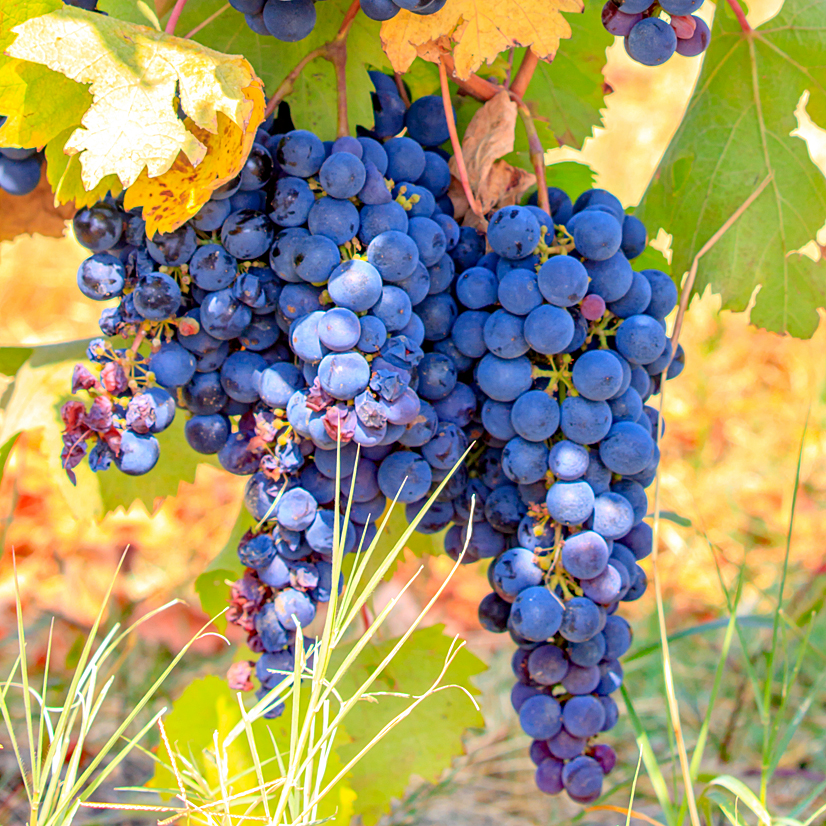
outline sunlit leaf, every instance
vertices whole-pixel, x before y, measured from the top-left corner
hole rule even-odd
[[[365,824],[373,824],[387,811],[392,798],[401,796],[413,774],[432,782],[464,751],[462,738],[468,728],[481,728],[484,720],[467,695],[458,688],[446,688],[425,699],[410,716],[396,726],[351,770],[350,781],[358,796],[357,809]],[[378,696],[375,703],[362,702],[356,705],[344,722],[351,742],[337,746],[337,750],[344,763],[352,758],[395,716],[409,706],[413,698],[426,692],[436,680],[453,642],[440,624],[416,630],[370,689],[374,692],[400,692],[412,697]],[[341,688],[348,693],[354,691],[376,668],[396,644],[396,639],[365,649],[344,677]],[[464,648],[458,654],[442,680],[443,685],[460,686],[476,694],[470,680],[485,669],[484,663]]]
[[[32,18],[63,9],[62,0],[0,0],[0,111],[8,117],[0,132],[0,145],[26,148],[43,146],[67,128],[77,125],[93,99],[83,85],[43,65],[36,63],[28,63],[9,55],[8,49],[17,37],[12,29]]]
[[[93,101],[82,116],[82,123],[69,138],[63,150],[70,154],[80,153],[83,187],[91,190],[107,175],[117,175],[126,188],[136,181],[144,168],[151,177],[167,172],[182,151],[193,165],[202,162],[208,149],[179,116],[177,103],[196,125],[210,133],[218,133],[221,113],[244,131],[258,127],[252,120],[264,94],[247,60],[214,52],[192,41],[171,37],[151,28],[66,6],[59,10],[28,20],[15,28],[18,37],[7,49],[7,55],[46,66],[77,83],[88,84]],[[46,85],[29,91],[31,95],[55,96],[53,90]]]
[[[241,13],[229,7],[193,36],[195,40],[220,51],[243,53],[263,80],[268,91],[274,91],[305,55],[334,39],[352,0],[325,0],[324,5],[319,5],[316,26],[308,37],[297,43],[289,43],[253,34]],[[360,13],[355,19],[347,38],[346,90],[350,131],[354,133],[356,125],[373,126],[373,113],[370,95],[374,88],[367,73],[369,68],[390,69],[379,40],[379,24]],[[337,105],[335,76],[332,64],[322,59],[315,59],[303,70],[288,98],[291,114],[296,127],[311,130],[325,140],[336,138],[336,120],[334,115]],[[225,0],[199,0],[187,5],[178,23],[178,32],[186,33],[226,6]]]
[[[492,63],[502,51],[515,46],[530,46],[539,57],[550,60],[556,54],[561,38],[571,38],[571,27],[560,12],[582,12],[582,0],[501,0],[495,3],[482,4],[474,0],[451,0],[437,13],[430,15],[418,15],[403,9],[398,15],[382,24],[381,33],[382,44],[394,69],[402,73],[409,68],[418,53],[417,48],[448,35],[453,42],[453,56],[458,77],[466,79],[485,62]]]
[[[71,127],[49,142],[45,150],[47,178],[55,199],[62,204],[72,203],[78,208],[90,206],[100,200],[108,193],[119,194],[122,189],[120,181],[116,175],[107,175],[94,187],[88,191],[83,187],[80,155],[66,155],[63,148],[75,129]]]
[[[142,215],[146,223],[146,234],[151,237],[156,232],[170,232],[197,213],[209,199],[214,190],[236,177],[243,167],[255,137],[255,131],[242,130],[220,112],[218,116],[219,131],[213,134],[196,126],[187,118],[187,127],[202,140],[208,151],[204,159],[195,167],[182,152],[168,171],[157,177],[150,178],[144,170],[137,181],[127,190],[124,200],[124,208],[143,207]],[[256,112],[251,122],[258,124],[263,118],[263,99],[256,96]]]
[[[787,0],[778,15],[755,30],[745,34],[725,4],[719,7],[704,65],[686,115],[647,192],[639,214],[651,233],[661,227],[673,235],[673,274],[678,283],[698,252],[770,175],[772,179],[759,196],[700,261],[694,290],[701,294],[708,287],[722,296],[722,308],[744,312],[755,297],[750,316],[752,323],[770,330],[807,338],[818,325],[817,307],[826,306],[826,265],[795,252],[813,240],[826,219],[826,180],[810,159],[804,140],[790,135],[797,127],[794,112],[803,93],[809,92],[807,111],[816,123],[826,124],[826,17],[821,4],[802,0]]]

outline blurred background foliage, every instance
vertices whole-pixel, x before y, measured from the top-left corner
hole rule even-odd
[[[746,583],[739,614],[759,617],[771,614],[789,526],[798,454],[805,427],[786,606],[790,621],[803,625],[826,597],[823,527],[826,516],[826,323],[806,342],[748,327],[744,316],[721,311],[714,295],[693,300],[681,335],[688,367],[668,388],[660,481],[662,509],[680,517],[661,522],[661,569],[669,630],[678,633],[727,616],[721,581],[730,589],[743,565]],[[140,501],[99,518],[104,503],[69,486],[59,468],[59,431],[57,423],[22,433],[10,455],[0,489],[0,653],[5,662],[16,639],[11,551],[16,557],[24,607],[32,627],[28,646],[43,657],[49,618],[56,617],[54,661],[70,666],[99,606],[119,556],[128,548],[124,570],[117,582],[109,621],[139,617],[176,596],[185,601],[144,626],[131,644],[142,668],[118,673],[117,702],[127,707],[152,675],[158,673],[204,621],[193,582],[225,545],[237,516],[244,481],[205,463],[170,497],[148,508]],[[456,576],[429,619],[468,639],[471,649],[492,666],[479,681],[487,730],[467,740],[468,753],[439,786],[414,785],[390,818],[394,823],[558,823],[577,814],[577,808],[534,793],[531,766],[508,699],[510,641],[479,631],[475,607],[488,589],[484,568],[473,565]],[[679,56],[654,71],[630,62],[619,44],[610,48],[605,80],[611,86],[603,125],[580,151],[564,148],[549,151],[548,161],[577,160],[592,165],[598,184],[616,192],[628,206],[637,202],[681,117],[700,66]],[[72,240],[25,236],[0,244],[0,345],[33,345],[95,336],[100,307],[84,299],[75,288],[75,271],[86,252]],[[741,653],[731,653],[714,713],[706,760],[709,772],[726,771],[750,783],[759,776],[760,760],[755,711]],[[669,767],[669,738],[658,648],[653,592],[626,610],[637,633],[633,652],[650,652],[628,661],[626,683],[663,766]],[[822,691],[786,751],[770,794],[772,804],[786,811],[826,786],[826,756],[821,748],[826,712]],[[689,744],[700,726],[724,631],[718,625],[676,640],[671,650]],[[174,699],[195,677],[222,673],[239,653],[214,636],[198,642],[164,689]],[[423,573],[389,619],[387,636],[401,634],[442,581],[451,564],[445,556],[425,556]],[[611,741],[620,754],[615,804],[625,806],[638,753],[628,715],[624,713]],[[797,688],[802,697],[815,683],[826,661],[826,625],[816,618]],[[31,414],[59,403],[68,389],[71,364],[43,368],[46,391],[31,400]],[[421,561],[410,554],[380,591],[381,603],[393,598]],[[826,170],[826,138],[804,116],[800,126],[814,161]],[[16,791],[0,753],[0,823],[13,808]],[[759,668],[771,632],[746,625],[750,660]],[[634,808],[657,817],[657,804],[643,778]],[[587,814],[588,823],[617,823],[620,815],[603,812]],[[777,1],[750,4],[768,17]],[[658,243],[667,252],[669,239],[661,234]]]

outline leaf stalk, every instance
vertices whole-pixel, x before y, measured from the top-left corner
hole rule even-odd
[[[442,98],[449,134],[457,165],[460,181],[471,210],[480,218],[485,218],[471,188],[457,130],[449,91],[447,73],[444,60],[439,61],[439,72]]]
[[[187,0],[177,0],[168,20],[165,27],[165,34],[174,35],[177,24],[187,2]]]

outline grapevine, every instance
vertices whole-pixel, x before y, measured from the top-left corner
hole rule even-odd
[[[95,254],[80,267],[78,282],[88,298],[122,300],[101,319],[103,331],[152,342],[148,358],[99,339],[89,347],[101,379],[78,365],[73,387],[93,391],[91,409],[74,400],[65,406],[64,464],[70,471],[86,452],[95,471],[115,463],[124,473],[148,473],[160,456],[154,433],[169,425],[177,405],[190,411],[184,434],[194,451],[217,454],[226,471],[249,476],[244,502],[256,523],[237,549],[247,573],[232,587],[230,620],[245,630],[258,661],[232,665],[231,686],[251,690],[255,674],[261,699],[291,671],[297,630],[312,623],[319,604],[330,599],[333,553],[369,547],[388,500],[401,501],[421,532],[446,531],[445,550],[455,560],[491,559],[488,576],[495,591],[480,606],[480,620],[489,631],[509,631],[517,644],[513,705],[534,745],[538,788],[583,802],[595,800],[615,758],[610,746],[593,740],[616,723],[618,712],[611,695],[623,681],[619,659],[631,644],[630,626],[615,613],[620,601],[640,599],[648,582],[637,562],[652,551],[645,492],[657,473],[657,411],[645,405],[664,377],[682,370],[682,352],[666,336],[664,320],[676,306],[677,290],[665,273],[630,266],[648,244],[645,227],[604,190],[589,190],[573,202],[562,189],[548,188],[549,213],[535,205],[507,207],[492,213],[486,234],[456,224],[447,194],[451,174],[442,145],[450,132],[440,97],[421,97],[406,108],[391,77],[375,72],[376,137],[343,137],[327,145],[306,130],[262,130],[240,177],[176,232],[146,239],[140,218],[104,202],[75,216],[76,237]],[[342,521],[337,502],[349,500],[349,519]],[[462,466],[462,457],[477,443],[481,448]]]
[[[354,0],[322,39],[336,9],[312,0],[232,0],[195,20],[186,0],[137,8],[121,28],[104,0],[55,0],[53,9],[3,32],[7,77],[61,76],[75,83],[71,128],[0,100],[0,189],[22,199],[32,194],[45,173],[59,200],[76,202],[72,235],[88,252],[75,277],[83,297],[103,304],[96,336],[71,374],[71,398],[60,405],[63,469],[74,484],[84,462],[105,486],[115,473],[142,478],[164,463],[161,434],[180,423],[187,447],[245,481],[236,580],[228,583],[226,619],[244,632],[249,653],[235,659],[226,677],[232,691],[253,693],[266,720],[278,720],[288,707],[281,690],[300,662],[311,669],[319,647],[309,628],[346,586],[339,562],[380,546],[389,515],[398,507],[418,533],[433,536],[453,562],[484,564],[490,589],[477,608],[479,624],[513,641],[511,708],[527,738],[538,791],[590,807],[604,796],[618,760],[610,733],[621,717],[616,694],[626,684],[622,660],[634,643],[622,606],[645,597],[655,541],[648,490],[657,478],[666,424],[656,399],[686,365],[679,337],[702,257],[724,242],[740,267],[744,248],[726,234],[772,191],[784,203],[774,168],[747,171],[751,191],[710,234],[680,225],[669,241],[688,278],[668,274],[651,236],[683,207],[673,193],[709,158],[696,148],[699,134],[717,127],[718,100],[685,115],[695,129],[691,153],[679,144],[637,211],[606,189],[556,181],[546,153],[550,140],[574,142],[575,122],[555,124],[542,110],[541,75],[572,34],[563,2],[516,11],[507,3],[472,13],[466,0]],[[757,38],[738,3],[710,36],[703,0],[610,0],[594,14],[595,27],[622,39],[630,60],[648,67],[713,53]],[[113,87],[179,129],[152,158],[95,143],[92,122],[103,117]],[[123,77],[95,77],[95,60],[62,61],[66,26],[94,34],[105,20],[112,43],[141,43],[134,67],[123,57]],[[242,25],[256,45],[308,43],[264,84],[247,58],[211,48],[218,28]],[[807,241],[800,220],[773,250],[807,287],[815,278],[797,254]],[[328,104],[322,125],[306,126],[313,86]],[[812,331],[784,309],[778,330]],[[684,746],[680,743],[690,814],[697,817]],[[122,134],[145,141],[144,125],[131,116]],[[770,126],[774,134],[791,134],[785,109]],[[149,72],[156,44],[160,52],[167,74]],[[212,88],[187,74],[197,62]],[[771,144],[761,142],[761,164],[771,161]],[[708,94],[718,76],[711,73],[697,95]]]

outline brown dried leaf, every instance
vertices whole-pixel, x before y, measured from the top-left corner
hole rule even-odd
[[[489,213],[494,207],[516,203],[519,198],[535,181],[535,176],[513,167],[506,162],[498,160],[514,150],[515,130],[518,111],[516,103],[511,99],[507,91],[503,90],[492,98],[474,114],[465,132],[462,147],[469,182],[483,213]],[[458,169],[455,158],[451,158],[449,164],[454,177],[458,177]],[[480,219],[464,224],[484,228]]]
[[[485,211],[492,210],[519,203],[523,195],[532,187],[536,185],[536,176],[522,169],[514,167],[506,161],[500,160],[494,164],[485,183],[484,200],[481,192],[480,197]],[[490,202],[490,207],[486,206]]]
[[[458,177],[451,177],[450,187],[447,193],[454,207],[454,217],[457,222],[462,223],[462,219],[470,210],[469,203],[460,181]]]
[[[75,210],[73,206],[54,207],[54,197],[44,174],[33,192],[24,196],[13,196],[0,189],[0,241],[12,240],[22,234],[38,234],[58,238],[64,235],[66,221],[74,215]]]

